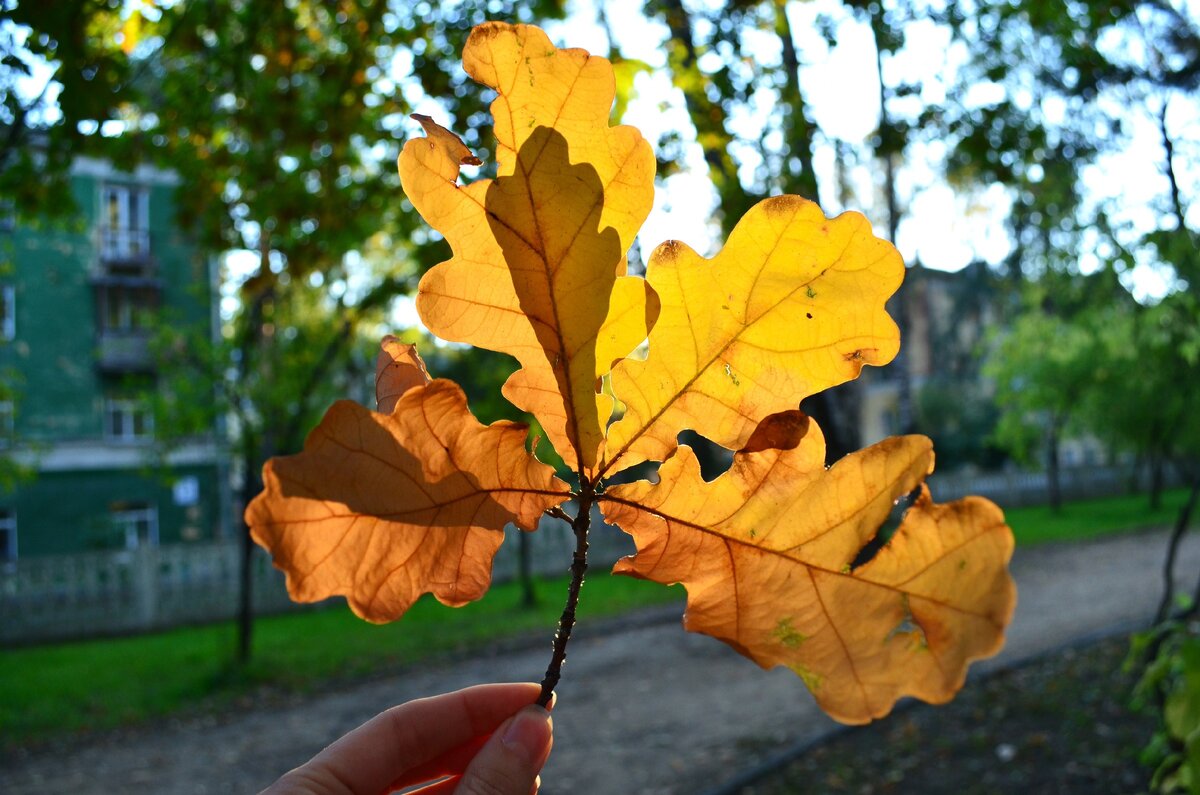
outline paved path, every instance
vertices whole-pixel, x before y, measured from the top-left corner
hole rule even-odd
[[[739,769],[793,743],[829,729],[835,724],[818,712],[798,678],[783,670],[764,672],[715,640],[682,632],[675,617],[649,622],[635,629],[589,637],[586,611],[572,643],[556,716],[556,748],[543,775],[545,794],[695,793],[720,783]],[[548,648],[539,648],[478,658],[432,670],[418,670],[285,706],[262,708],[222,720],[198,719],[124,734],[65,753],[35,757],[0,770],[0,791],[11,795],[98,792],[184,794],[253,792],[387,705],[480,682],[537,679],[546,664]],[[1119,624],[1148,619],[1156,605],[1166,534],[1160,532],[1121,537],[1083,545],[1050,546],[1018,551],[1013,564],[1020,601],[1006,648],[994,664],[1037,653]],[[1194,538],[1185,545],[1179,567],[1190,590],[1200,569],[1200,543]]]

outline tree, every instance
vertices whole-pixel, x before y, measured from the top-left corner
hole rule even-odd
[[[1054,315],[1031,312],[1020,316],[1003,337],[984,371],[996,384],[996,399],[1003,412],[996,429],[997,440],[1020,458],[1030,459],[1038,450],[1042,451],[1047,478],[1049,503],[1055,512],[1061,511],[1062,500],[1059,479],[1060,444],[1065,432],[1078,425],[1076,411],[1094,386],[1093,374],[1100,349],[1090,328],[1084,326],[1079,318],[1068,321]]]
[[[243,501],[258,491],[257,473],[270,454],[297,446],[332,393],[367,369],[359,342],[365,328],[375,337],[394,297],[410,289],[412,279],[441,256],[443,241],[415,230],[409,214],[398,212],[395,166],[405,116],[421,95],[397,85],[395,67],[409,59],[412,73],[437,96],[448,118],[475,121],[483,105],[473,94],[458,98],[466,76],[450,67],[449,55],[485,15],[549,18],[563,13],[558,0],[529,4],[472,2],[434,11],[380,0],[280,3],[219,0],[129,11],[122,3],[79,0],[65,4],[22,3],[13,19],[32,28],[24,43],[31,55],[61,59],[52,79],[61,83],[60,113],[38,116],[36,131],[65,165],[80,150],[79,120],[113,134],[85,139],[91,150],[125,166],[153,162],[178,173],[181,222],[208,252],[244,248],[257,253],[257,265],[235,287],[220,341],[211,344],[203,330],[163,326],[159,431],[184,435],[199,423],[231,412],[236,469],[244,473]],[[240,657],[250,652],[249,542],[244,532]],[[195,396],[212,389],[219,399],[197,410]],[[23,147],[18,156],[39,158]]]
[[[122,43],[121,1],[115,0],[64,0],[52,3],[26,2],[0,4],[0,198],[26,220],[68,216],[76,208],[66,179],[73,158],[94,144],[102,121],[113,118],[127,94],[135,70]]]

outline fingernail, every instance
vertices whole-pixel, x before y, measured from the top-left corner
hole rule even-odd
[[[542,707],[532,705],[524,708],[512,718],[501,739],[505,745],[519,754],[532,765],[536,765],[546,755],[552,731],[552,721],[548,712]]]

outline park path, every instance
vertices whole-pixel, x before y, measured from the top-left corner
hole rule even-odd
[[[590,634],[585,614],[573,639],[555,717],[556,748],[543,774],[544,794],[701,793],[782,748],[830,730],[836,725],[817,710],[799,679],[784,670],[764,672],[717,641],[680,630],[678,605],[645,613],[626,630]],[[548,645],[411,671],[284,705],[259,707],[222,719],[200,718],[123,733],[70,750],[37,755],[0,768],[0,791],[11,795],[71,793],[156,793],[163,795],[255,792],[338,736],[388,705],[480,682],[538,679],[548,657]],[[1005,650],[996,659],[975,666],[981,669],[1030,656],[1117,627],[1148,620],[1157,604],[1166,533],[1161,530],[1072,545],[1052,545],[1017,550],[1012,566],[1019,592],[1018,607]],[[1179,568],[1190,591],[1200,570],[1200,539],[1192,538],[1183,547]]]

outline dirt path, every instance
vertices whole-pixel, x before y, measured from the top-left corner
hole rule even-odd
[[[668,618],[625,632],[590,637],[585,613],[572,643],[556,716],[556,748],[543,776],[545,793],[695,793],[716,785],[741,768],[787,745],[832,728],[796,677],[783,670],[764,672],[715,640],[682,632],[673,607]],[[104,792],[183,794],[253,792],[387,705],[480,682],[537,679],[547,663],[548,648],[533,649],[471,660],[433,670],[420,670],[316,697],[298,705],[259,709],[224,720],[195,720],[121,735],[68,753],[36,757],[0,771],[0,790],[8,795]],[[1027,656],[1122,623],[1148,619],[1156,605],[1166,534],[1160,532],[1121,537],[1083,545],[1050,546],[1018,551],[1013,566],[1020,602],[1007,646],[998,661]],[[1193,538],[1184,548],[1179,565],[1190,590],[1200,569],[1200,542]]]

